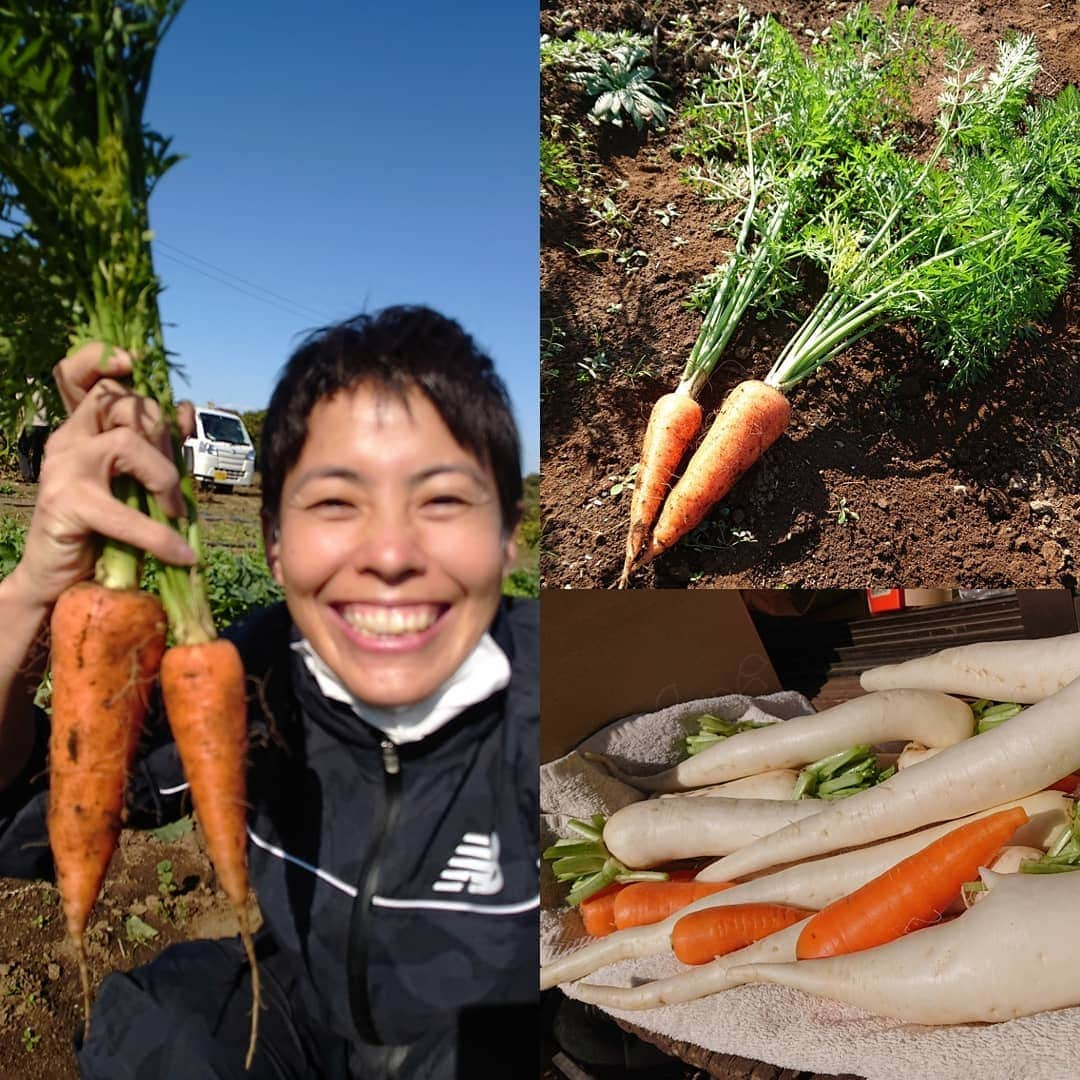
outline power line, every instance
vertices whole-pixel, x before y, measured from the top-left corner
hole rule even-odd
[[[160,254],[183,266],[255,299],[260,300],[282,310],[281,306],[267,298],[283,302],[293,309],[289,314],[302,314],[326,320],[334,318],[327,312],[309,307],[223,269],[208,261],[160,240],[155,239],[154,243]],[[215,275],[184,261],[185,258],[213,270]],[[249,287],[244,289],[241,284]]]

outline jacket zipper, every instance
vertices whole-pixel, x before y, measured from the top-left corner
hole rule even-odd
[[[382,857],[388,839],[395,829],[400,807],[401,786],[400,761],[395,743],[383,737],[381,744],[385,798],[368,857],[357,882],[357,894],[350,919],[347,968],[350,1006],[354,1023],[362,1038],[369,1043],[383,1045],[375,1026],[368,989],[369,943],[372,915],[372,901],[378,886]]]

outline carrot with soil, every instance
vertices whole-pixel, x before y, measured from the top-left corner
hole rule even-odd
[[[690,444],[701,426],[702,407],[686,393],[674,392],[660,397],[652,409],[643,444],[631,502],[630,527],[627,539],[626,554],[620,587],[624,587],[631,569],[648,543],[649,533],[669,490],[671,482]]]
[[[620,589],[634,572],[700,522],[711,507],[786,429],[790,412],[783,394],[752,380],[739,385],[727,398],[709,435],[674,488],[671,483],[701,421],[666,425],[662,420],[677,401],[684,417],[695,415],[691,409],[750,307],[773,308],[793,284],[784,267],[792,255],[794,237],[821,209],[821,177],[849,152],[851,145],[897,115],[907,87],[919,77],[934,24],[893,8],[878,16],[861,4],[835,23],[808,58],[793,37],[770,16],[751,22],[748,13],[740,13],[734,38],[687,113],[689,128],[684,150],[703,161],[690,180],[711,199],[741,206],[728,226],[735,242],[726,260],[694,297],[706,314],[675,393],[661,397],[654,408],[640,458]],[[722,454],[720,448],[734,430],[746,433]],[[732,160],[720,163],[718,151],[728,151]]]
[[[669,548],[703,521],[713,506],[730,492],[738,480],[786,430],[791,416],[790,404],[781,392],[757,380],[747,380],[737,385],[725,399],[715,420],[664,504],[647,550],[633,567],[640,567]]]
[[[170,727],[184,766],[196,812],[205,835],[208,852],[222,886],[236,914],[251,971],[253,1000],[252,1027],[245,1067],[250,1068],[257,1040],[260,987],[247,904],[249,888],[246,858],[246,814],[247,715],[242,660],[233,642],[220,638],[200,643],[174,646],[167,651],[161,665],[161,687]]]
[[[163,0],[135,11],[95,0],[78,14],[46,18],[31,5],[7,5],[0,17],[0,93],[9,121],[0,132],[0,167],[10,204],[45,276],[65,298],[67,328],[73,348],[96,340],[141,355],[164,354],[156,301],[160,288],[152,267],[146,205],[154,185],[176,159],[167,153],[168,143],[143,123],[143,107],[153,55],[179,8],[179,0]],[[82,936],[120,830],[126,778],[146,707],[146,695],[164,649],[165,619],[157,599],[140,593],[141,554],[125,544],[102,540],[93,583],[77,584],[59,597],[52,616],[53,694],[48,825],[62,904],[78,956],[88,1032],[91,990]],[[146,495],[131,476],[114,480],[114,495],[130,509],[146,510]],[[154,374],[138,364],[134,372],[135,390],[153,397]],[[38,356],[25,362],[41,369]]]
[[[166,671],[187,667],[185,650],[227,652],[217,643],[204,575],[205,566],[192,481],[185,473],[158,301],[161,287],[153,266],[148,201],[157,181],[177,160],[165,138],[147,127],[143,116],[156,49],[181,7],[182,0],[162,0],[140,5],[118,5],[109,0],[88,0],[79,18],[45,18],[31,5],[14,5],[0,13],[0,97],[9,113],[0,133],[0,171],[44,266],[70,294],[72,347],[103,342],[105,356],[116,346],[130,354],[133,393],[151,402],[171,441],[172,458],[181,478],[183,514],[174,522],[158,500],[128,474],[113,482],[117,499],[180,532],[200,561],[193,569],[163,565],[157,582],[178,656],[162,662]],[[228,721],[214,714],[217,747],[200,749],[217,758],[215,780],[200,783],[200,815],[212,858],[237,912],[245,947],[252,964],[253,1007],[249,1066],[255,1049],[260,988],[245,910],[247,887],[243,866],[245,756],[242,739],[245,721],[243,668],[218,659],[212,676],[215,698],[179,701],[168,692],[170,721],[181,729],[177,739],[185,771],[204,776],[207,769],[198,755],[192,759],[187,737],[193,707],[228,700]],[[74,756],[113,762],[122,794],[124,766],[138,737],[133,717],[99,735],[62,718],[53,746],[57,769],[71,764]],[[83,625],[54,624],[53,647],[60,659],[54,686],[58,704],[85,702],[70,680],[85,680],[85,671],[63,660],[64,652],[80,657],[90,645]],[[121,595],[137,588],[141,574],[141,552],[105,538],[96,569],[96,581]],[[151,664],[134,661],[130,652],[114,660],[119,687],[152,676]],[[49,799],[57,821],[84,803],[72,800],[70,779],[62,777]],[[120,813],[115,794],[99,797],[108,822],[103,831],[115,838]],[[121,640],[128,627],[114,625],[120,613],[99,633],[103,640]],[[61,873],[61,889],[66,890],[68,874]],[[77,731],[74,743],[64,731]],[[120,610],[115,601],[103,608]]]
[[[790,250],[820,264],[829,275],[828,288],[782,351],[762,383],[739,384],[754,390],[729,398],[682,480],[674,487],[639,566],[656,557],[701,522],[712,506],[783,431],[790,416],[784,395],[862,337],[898,318],[914,318],[926,347],[950,373],[953,386],[981,378],[1021,330],[1049,312],[1070,279],[1069,252],[1076,211],[1074,147],[1080,128],[1080,97],[1073,86],[1032,109],[1027,100],[1040,67],[1033,37],[1021,36],[999,46],[998,68],[987,76],[981,69],[970,70],[972,53],[958,41],[950,45],[938,120],[939,136],[925,163],[899,153],[888,139],[856,147],[837,164],[834,202],[802,226]],[[745,401],[759,398],[771,404],[750,408]]]
[[[157,598],[137,590],[112,589],[87,581],[66,590],[56,603],[51,620],[54,691],[49,751],[50,787],[47,824],[68,934],[75,946],[84,1001],[84,1038],[89,1035],[91,995],[84,934],[121,829],[126,782],[147,708],[149,695],[165,646],[166,617]]]

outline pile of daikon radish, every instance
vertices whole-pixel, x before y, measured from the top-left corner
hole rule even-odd
[[[1071,826],[1073,799],[1050,786],[1080,769],[1080,633],[1056,638],[986,643],[951,648],[924,658],[870,670],[860,677],[867,694],[820,713],[737,734],[659,774],[621,777],[648,792],[686,791],[795,767],[854,744],[913,740],[935,751],[876,786],[834,802],[751,797],[718,787],[711,798],[661,797],[634,803],[610,816],[602,837],[614,857],[634,868],[694,857],[721,855],[696,875],[698,881],[734,883],[730,887],[695,901],[659,923],[615,931],[541,967],[541,989],[578,980],[616,961],[671,951],[673,928],[685,915],[721,905],[767,902],[803,907],[807,918],[742,948],[667,978],[629,988],[576,982],[574,996],[606,1008],[641,1009],[684,1002],[751,982],[780,983],[907,1022],[929,1024],[998,1021],[1080,1003],[1080,936],[1075,931],[1080,905],[1080,873],[1013,874],[1020,860],[1007,852],[978,872],[986,891],[963,913],[872,948],[820,959],[796,959],[796,941],[812,914],[848,895],[966,822],[1019,805],[1028,818],[1007,843],[1040,854]],[[1028,704],[1019,715],[975,737],[972,710],[960,697]]]

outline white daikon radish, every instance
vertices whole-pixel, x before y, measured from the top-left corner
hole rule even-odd
[[[678,918],[691,912],[725,904],[755,902],[778,902],[818,910],[862,885],[962,823],[949,822],[883,843],[796,865],[751,880],[695,902],[660,923],[623,930],[587,943],[580,949],[541,968],[540,981],[541,989],[576,980],[616,961],[660,953],[670,949],[670,932]],[[1023,805],[1031,820],[1014,835],[1014,842],[1043,848],[1068,824],[1071,801],[1063,793],[1050,791],[1039,793],[972,816],[981,817],[1012,805]]]
[[[681,859],[728,854],[788,824],[819,813],[822,805],[819,800],[782,800],[727,798],[681,799],[650,799],[630,804],[612,814],[603,828],[603,841],[612,856],[632,868],[639,869]]]
[[[912,740],[927,746],[948,746],[972,736],[975,722],[969,706],[954,697],[930,691],[896,690],[864,695],[825,710],[735,734],[664,771],[644,776],[626,774],[602,755],[588,754],[589,759],[602,761],[621,780],[644,791],[679,791],[723,782],[775,769],[796,768],[856,745]]]
[[[743,798],[779,800],[787,800],[791,798],[799,773],[793,769],[776,769],[723,783],[676,793],[669,793],[659,796],[663,798],[687,798],[703,796],[708,797]]]
[[[1035,703],[1054,694],[1080,676],[1080,632],[1057,637],[980,643],[951,647],[930,655],[901,663],[873,668],[862,673],[860,681],[864,690],[875,691],[903,688],[934,690],[1000,702]]]
[[[782,963],[756,963],[732,968],[727,975],[728,979],[781,984],[852,1005],[875,1014],[917,1024],[934,1025],[1000,1021],[1080,1004],[1080,936],[1075,932],[1080,900],[1080,872],[1043,875],[1014,874],[999,875],[983,870],[983,879],[991,891],[983,901],[952,921],[915,931],[884,945],[843,956]]]
[[[898,770],[910,767],[925,761],[941,752],[941,748],[934,747],[930,748],[917,743],[909,743],[897,757],[896,766]]]
[[[873,842],[936,822],[946,821],[1043,790],[1080,767],[1080,679],[995,728],[951,746],[913,768],[901,770],[885,782],[824,807],[819,814],[787,826],[710,865],[707,880],[736,880],[766,869]]]
[[[1018,873],[1024,860],[1038,859],[1046,853],[1040,848],[1011,844],[1004,847],[986,868],[998,874]],[[989,894],[985,887],[962,891],[962,896],[943,913],[947,915],[956,915],[986,898]]]

